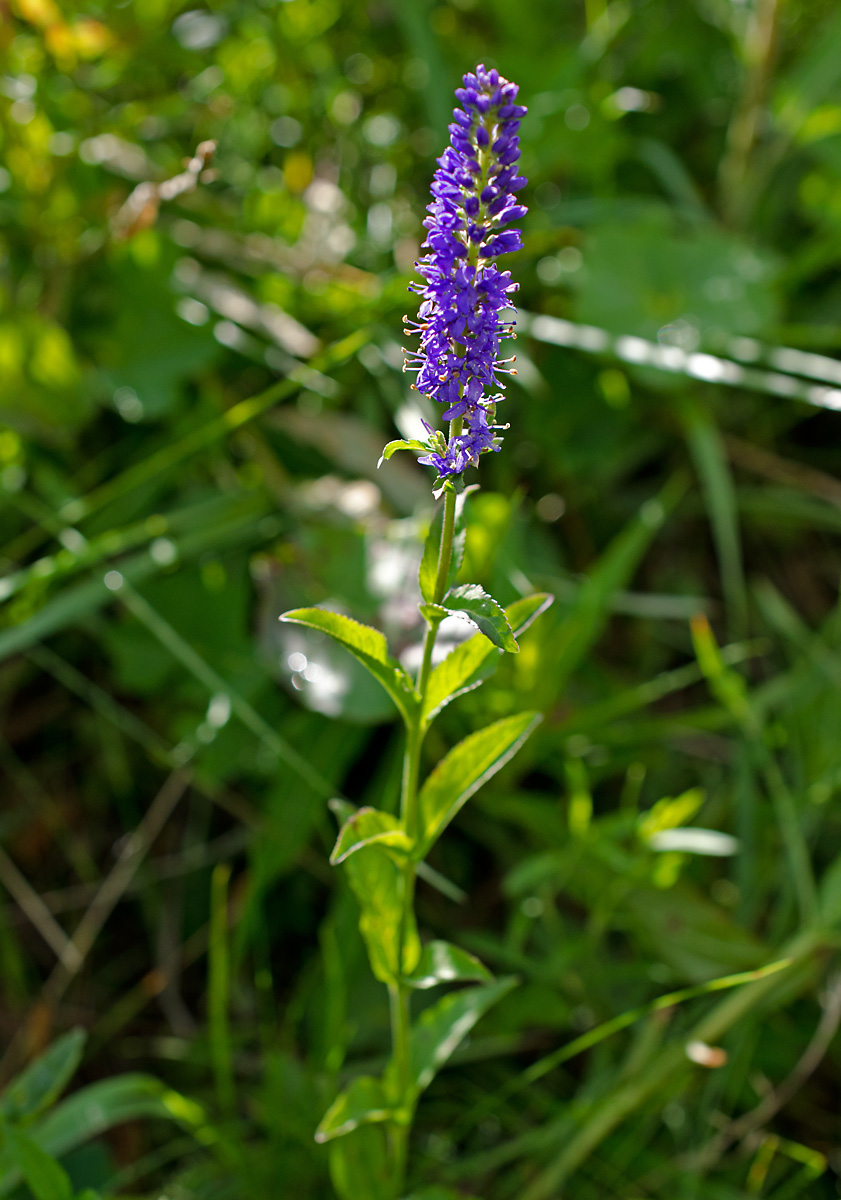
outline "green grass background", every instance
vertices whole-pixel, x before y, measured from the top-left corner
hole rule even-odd
[[[471,509],[465,573],[506,603],[536,587],[557,597],[491,682],[449,707],[426,744],[427,766],[471,729],[527,706],[544,710],[546,722],[513,764],[473,800],[432,856],[446,891],[423,884],[417,901],[423,934],[453,940],[522,982],[482,1023],[422,1101],[410,1167],[413,1181],[488,1200],[723,1200],[838,1196],[841,1165],[838,934],[841,921],[841,615],[838,610],[841,515],[841,14],[828,0],[369,0],[212,0],[200,9],[168,0],[0,1],[0,659],[2,1079],[75,1025],[89,1032],[75,1087],[142,1069],[203,1107],[183,1131],[160,1118],[132,1119],[64,1156],[74,1186],[119,1195],[220,1200],[330,1197],[325,1155],[311,1134],[338,1087],[388,1054],[386,993],[370,977],[348,888],[326,861],[334,834],[327,799],[396,806],[402,744],[386,696],[338,651],[276,621],[284,608],[325,602],[384,629],[399,654],[416,645],[415,549],[431,513],[428,473],[400,455],[376,471],[381,446],[420,415],[401,369],[402,317],[431,177],[460,75],[481,60],[519,83],[524,104],[525,250],[506,264],[521,284],[517,371],[500,416],[512,423],[501,454],[484,459]],[[658,1009],[564,1061],[543,1060],[591,1029],[662,996],[789,956],[795,964],[755,985]],[[218,142],[212,175],[171,200],[124,208],[136,185],[173,178],[202,140]],[[686,825],[738,840],[689,835],[673,849],[656,834]]]

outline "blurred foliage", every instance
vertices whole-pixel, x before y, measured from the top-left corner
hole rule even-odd
[[[0,955],[4,1082],[73,1025],[89,1031],[77,1086],[99,1088],[140,1069],[178,1090],[180,1133],[153,1106],[114,1111],[84,1144],[58,1146],[62,1175],[50,1175],[30,1127],[3,1140],[66,1192],[206,1198],[331,1196],[325,1153],[311,1135],[338,1087],[387,1053],[386,1001],[368,971],[352,898],[329,865],[332,795],[388,808],[398,798],[401,743],[385,699],[360,669],[305,630],[277,626],[280,610],[320,602],[380,625],[408,664],[417,661],[416,544],[431,515],[425,471],[397,458],[375,471],[383,442],[413,433],[422,414],[402,378],[398,339],[432,171],[459,76],[480,59],[522,84],[527,249],[511,262],[524,311],[504,451],[483,462],[463,570],[507,603],[535,587],[557,598],[489,684],[449,706],[426,746],[429,762],[478,725],[530,706],[548,715],[527,749],[461,815],[430,865],[446,879],[418,896],[422,936],[446,936],[522,982],[481,1024],[423,1100],[410,1168],[421,1197],[548,1198],[658,1197],[675,1200],[838,1196],[840,1160],[837,946],[841,919],[839,517],[841,336],[841,16],[830,0],[484,0],[211,0],[201,9],[168,0],[0,0],[0,405],[2,769]],[[646,1010],[658,996],[786,957],[794,963],[748,987]],[[637,1005],[648,1015],[562,1063],[546,1056]],[[192,171],[184,165],[208,139],[218,148]]]

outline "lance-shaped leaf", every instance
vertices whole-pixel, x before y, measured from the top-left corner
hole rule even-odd
[[[412,720],[418,704],[418,699],[412,683],[405,671],[388,653],[386,638],[381,632],[345,616],[325,609],[316,608],[293,609],[281,615],[280,620],[299,624],[327,634],[354,655],[384,687],[408,723]]]
[[[12,1122],[34,1117],[53,1103],[58,1097],[74,1073],[80,1061],[86,1037],[85,1030],[75,1029],[63,1035],[7,1086],[0,1097],[0,1116]]]
[[[501,654],[482,634],[476,634],[453,650],[431,673],[425,695],[423,718],[427,724],[454,698],[477,687],[496,671]],[[505,609],[506,617],[515,637],[519,637],[541,613],[553,603],[553,597],[546,593],[538,593],[514,602]]]
[[[447,982],[458,982],[477,981],[487,983],[494,981],[492,974],[479,959],[460,948],[443,941],[433,941],[424,946],[420,961],[414,972],[403,981],[414,989],[425,989]]]
[[[445,756],[425,781],[419,795],[420,833],[417,857],[423,857],[467,800],[489,779],[509,761],[542,719],[540,714],[527,712],[505,718],[467,737]]]
[[[354,853],[375,843],[404,854],[411,849],[412,843],[399,820],[390,814],[370,807],[365,807],[358,810],[348,817],[340,831],[330,859],[333,866],[341,863]]]
[[[374,843],[357,850],[345,859],[345,868],[352,888],[360,905],[360,929],[365,940],[373,972],[380,981],[389,984],[401,976],[413,972],[421,956],[421,948],[413,912],[410,905],[404,917],[404,891],[406,884],[405,876],[388,850]]]
[[[345,1091],[339,1094],[320,1123],[315,1134],[315,1141],[322,1143],[349,1133],[363,1124],[382,1122],[391,1118],[394,1114],[388,1103],[382,1081],[369,1076],[362,1076],[355,1079]]]
[[[419,572],[419,585],[423,600],[428,603],[433,601],[437,576],[443,519],[445,505],[441,503],[434,517],[424,544],[423,554]],[[478,490],[478,485],[470,485],[457,496],[456,501],[453,542],[448,574],[445,585],[445,591],[451,587],[463,560],[466,536],[465,503],[471,492]]]
[[[424,453],[428,451],[428,447],[423,442],[413,439],[398,439],[390,442],[384,447],[382,454],[377,464],[378,468],[382,466],[383,462],[391,458],[394,453],[401,450],[408,450],[419,453]]]
[[[419,1091],[425,1089],[443,1064],[447,1061],[467,1034],[488,1009],[512,989],[517,981],[514,977],[508,977],[492,984],[450,993],[424,1011],[412,1031],[412,1080]]]
[[[503,609],[499,604],[477,584],[465,584],[451,589],[444,598],[443,605],[447,610],[458,615],[463,614],[476,624],[484,635],[497,647],[511,653],[517,653],[519,648]]]

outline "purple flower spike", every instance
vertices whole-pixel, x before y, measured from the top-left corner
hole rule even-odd
[[[420,463],[435,466],[441,478],[461,475],[468,467],[477,465],[481,453],[499,450],[502,439],[494,433],[507,427],[494,424],[497,403],[503,399],[500,374],[516,374],[511,359],[499,359],[500,338],[514,336],[510,297],[519,287],[496,263],[499,256],[521,248],[520,231],[505,228],[528,211],[517,202],[514,194],[527,180],[517,175],[515,165],[520,156],[518,130],[527,108],[515,103],[518,87],[480,64],[474,73],[468,73],[454,95],[463,107],[454,110],[449,145],[438,161],[425,226],[428,232],[423,248],[429,252],[415,265],[425,282],[409,288],[423,298],[416,322],[406,318],[406,333],[420,335],[418,350],[406,351],[404,369],[418,372],[415,388],[445,406],[444,419],[456,421],[448,441],[441,432],[432,434]]]

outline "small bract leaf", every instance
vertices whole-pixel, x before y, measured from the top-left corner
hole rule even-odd
[[[411,987],[417,989],[426,989],[445,982],[472,981],[493,982],[493,976],[480,960],[466,951],[443,941],[433,941],[424,946],[420,961],[413,974],[403,981]]]
[[[377,464],[378,470],[384,462],[391,458],[393,454],[400,450],[408,450],[420,453],[426,452],[428,448],[423,442],[413,439],[406,440],[398,439],[390,442],[386,445]]]
[[[495,671],[499,661],[499,651],[484,635],[476,634],[455,648],[431,673],[426,690],[423,718],[427,724],[454,698],[477,687]],[[519,637],[541,613],[553,603],[553,597],[545,593],[539,593],[516,601],[505,609],[506,617],[515,637]]]
[[[300,624],[327,634],[353,654],[384,687],[407,722],[411,722],[418,705],[418,698],[411,681],[401,666],[389,656],[385,636],[379,631],[338,613],[317,607],[291,610],[281,615],[280,620]]]
[[[426,1088],[442,1065],[447,1061],[463,1039],[486,1011],[513,988],[518,980],[510,977],[489,985],[464,990],[447,995],[424,1011],[412,1031],[412,1071],[414,1083],[418,1090]]]
[[[367,1076],[361,1076],[354,1080],[346,1091],[342,1092],[331,1105],[318,1127],[315,1136],[316,1141],[322,1143],[349,1133],[363,1124],[385,1121],[393,1115],[387,1101],[381,1080]]]
[[[457,614],[464,614],[476,624],[480,630],[493,644],[510,653],[517,653],[519,648],[502,607],[477,584],[465,584],[451,589],[444,598],[443,604],[448,610]]]
[[[341,830],[329,861],[334,865],[340,864],[351,855],[365,847],[377,843],[387,848],[405,853],[411,849],[412,843],[399,821],[391,814],[369,807],[365,807],[358,810],[347,819]]]
[[[419,806],[421,830],[417,855],[423,857],[434,842],[464,804],[480,787],[509,761],[542,719],[540,714],[527,712],[505,718],[467,737],[445,756],[425,781],[419,795]]]

